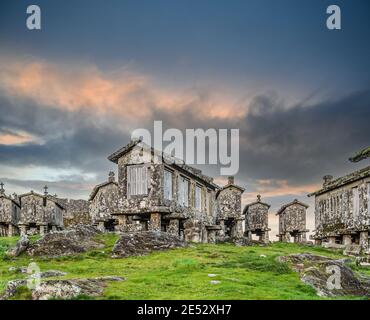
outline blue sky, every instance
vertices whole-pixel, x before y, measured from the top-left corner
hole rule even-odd
[[[152,127],[154,120],[163,120],[166,127],[184,128],[241,128],[241,169],[235,180],[247,189],[243,203],[253,200],[258,192],[277,209],[283,202],[298,198],[312,205],[306,194],[319,186],[324,174],[342,175],[367,164],[353,165],[346,160],[355,152],[369,145],[370,91],[370,3],[365,0],[348,1],[300,0],[269,1],[265,0],[178,0],[36,1],[1,0],[0,9],[0,178],[6,183],[7,192],[24,192],[34,189],[40,191],[45,182],[61,196],[87,197],[93,186],[107,178],[107,172],[115,167],[105,159],[111,152],[128,142],[130,131],[138,127]],[[42,11],[42,31],[32,31],[25,29],[27,4],[38,4]],[[329,31],[326,27],[326,7],[332,4],[340,5],[342,13],[342,30]],[[206,173],[217,176],[213,169],[204,167]]]

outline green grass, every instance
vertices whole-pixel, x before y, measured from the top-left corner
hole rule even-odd
[[[125,277],[127,281],[119,282],[109,282],[104,294],[100,299],[255,299],[322,299],[315,294],[315,290],[301,282],[298,274],[292,271],[288,265],[275,261],[278,256],[295,253],[308,252],[335,258],[343,257],[340,253],[317,247],[310,247],[293,244],[275,243],[266,247],[255,246],[247,247],[238,247],[228,244],[217,245],[205,244],[193,244],[186,248],[153,253],[147,256],[116,259],[110,257],[111,250],[118,237],[113,234],[107,234],[98,237],[106,244],[104,249],[95,250],[73,257],[63,257],[51,259],[43,258],[31,258],[25,255],[12,259],[6,258],[4,254],[7,248],[16,242],[18,238],[0,238],[0,288],[2,292],[8,280],[20,278],[25,276],[8,270],[10,266],[26,266],[31,262],[35,262],[40,266],[41,271],[52,269],[63,271],[69,273],[63,278],[85,278],[111,275]],[[23,289],[16,298],[27,299],[30,295]],[[369,274],[369,272],[353,265],[356,271]],[[211,284],[210,280],[220,280],[220,284]],[[218,276],[210,278],[207,274],[215,274]],[[82,295],[79,299],[89,299]],[[349,299],[354,297],[345,297]]]

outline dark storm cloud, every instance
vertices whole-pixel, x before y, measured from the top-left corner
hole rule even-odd
[[[286,179],[294,183],[308,183],[316,181],[321,176],[326,173],[331,173],[335,175],[354,170],[355,165],[348,162],[348,157],[360,149],[370,144],[370,91],[363,91],[333,100],[322,101],[313,105],[299,105],[288,109],[275,98],[267,96],[257,97],[252,104],[241,130],[241,161],[244,165],[249,177],[260,179]],[[364,162],[358,165],[363,166]]]
[[[93,171],[99,174],[101,170],[112,167],[106,158],[114,149],[127,142],[127,136],[124,131],[125,127],[110,119],[95,119],[93,115],[86,112],[67,112],[51,108],[41,107],[29,101],[10,100],[1,96],[0,101],[0,130],[5,133],[14,133],[18,130],[36,136],[36,141],[15,145],[0,145],[0,164],[20,167],[25,166],[46,166],[52,168],[76,168],[86,172]]]
[[[348,157],[360,149],[370,144],[370,91],[360,91],[343,97],[324,100],[311,104],[307,101],[292,106],[287,104],[283,98],[275,94],[258,95],[245,107],[248,111],[246,117],[225,120],[217,119],[207,120],[197,117],[196,107],[192,106],[180,114],[166,114],[160,111],[155,114],[156,119],[163,120],[165,128],[175,127],[184,130],[188,128],[240,128],[240,169],[238,177],[245,182],[249,180],[286,180],[293,185],[320,183],[324,174],[342,175],[364,165],[364,163],[355,164],[348,162]],[[210,168],[205,165],[204,169],[213,175],[219,174],[217,168]],[[201,111],[201,97],[196,103]]]

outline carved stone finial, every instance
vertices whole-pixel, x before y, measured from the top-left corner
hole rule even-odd
[[[234,176],[229,176],[228,179],[228,184],[230,185],[234,184]]]
[[[326,186],[327,185],[332,181],[333,177],[332,175],[325,175],[323,178],[324,181],[323,186]]]
[[[114,182],[115,180],[115,173],[112,171],[109,172],[108,181],[110,182]]]
[[[46,184],[44,187],[44,195],[47,196],[48,194],[48,187]]]
[[[257,196],[257,201],[260,202],[261,202],[261,196],[259,193]]]
[[[0,193],[3,194],[5,193],[4,184],[2,181],[0,184]]]

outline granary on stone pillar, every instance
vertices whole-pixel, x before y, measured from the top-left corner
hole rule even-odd
[[[241,207],[241,197],[245,189],[239,186],[234,183],[234,177],[230,176],[226,185],[218,191],[216,195],[216,199],[218,206],[218,212],[217,219],[218,223],[223,229],[220,234],[221,241],[222,237],[226,238],[239,238],[243,237],[243,226],[242,226],[244,218],[242,214]]]
[[[324,244],[327,246],[350,245],[354,248],[357,244],[365,252],[369,251],[370,241],[369,237],[370,223],[370,165],[364,168],[335,179],[329,175],[324,176],[323,187],[307,196],[315,196],[315,229],[312,237],[316,244]],[[356,162],[369,157],[370,148],[366,148],[349,160]]]
[[[114,231],[116,223],[116,218],[112,215],[117,211],[118,201],[118,193],[119,191],[118,184],[115,180],[115,175],[113,171],[111,171],[108,176],[108,181],[105,182],[94,187],[89,199],[90,203],[90,212],[93,224],[94,224],[102,231]]]
[[[245,230],[244,235],[250,239],[252,239],[252,235],[258,236],[259,240],[267,243],[269,242],[269,231],[272,231],[268,227],[268,213],[270,205],[265,203],[261,201],[261,196],[257,194],[257,201],[251,203],[246,205],[242,213],[245,215]]]
[[[288,242],[293,238],[294,242],[306,242],[306,233],[310,231],[306,229],[306,212],[308,205],[295,199],[295,200],[287,204],[282,206],[277,213],[279,217],[279,233],[277,236],[279,237],[279,241]]]
[[[107,158],[118,165],[118,207],[114,215],[118,222],[115,230],[122,231],[162,231],[172,233],[187,241],[202,242],[216,242],[216,233],[222,228],[216,224],[216,201],[215,197],[219,187],[214,183],[212,178],[205,175],[198,169],[187,165],[182,161],[148,146],[140,140],[134,140],[111,155]]]
[[[90,202],[86,200],[82,199],[74,199],[60,198],[56,195],[52,196],[55,198],[57,202],[61,204],[65,209],[63,219],[63,223],[65,228],[81,224],[86,225],[92,225],[92,219],[90,213]]]
[[[19,220],[20,216],[20,205],[17,196],[12,197],[5,194],[4,184],[1,181],[0,186],[0,237],[7,236],[14,236],[18,234],[18,229],[17,224]]]
[[[64,208],[54,197],[49,195],[47,191],[47,187],[45,185],[45,191],[43,195],[33,191],[19,196],[20,204],[21,208],[20,213],[20,218],[18,224],[19,229],[21,234],[38,234],[43,235],[52,230],[59,230],[63,229],[63,218]]]

